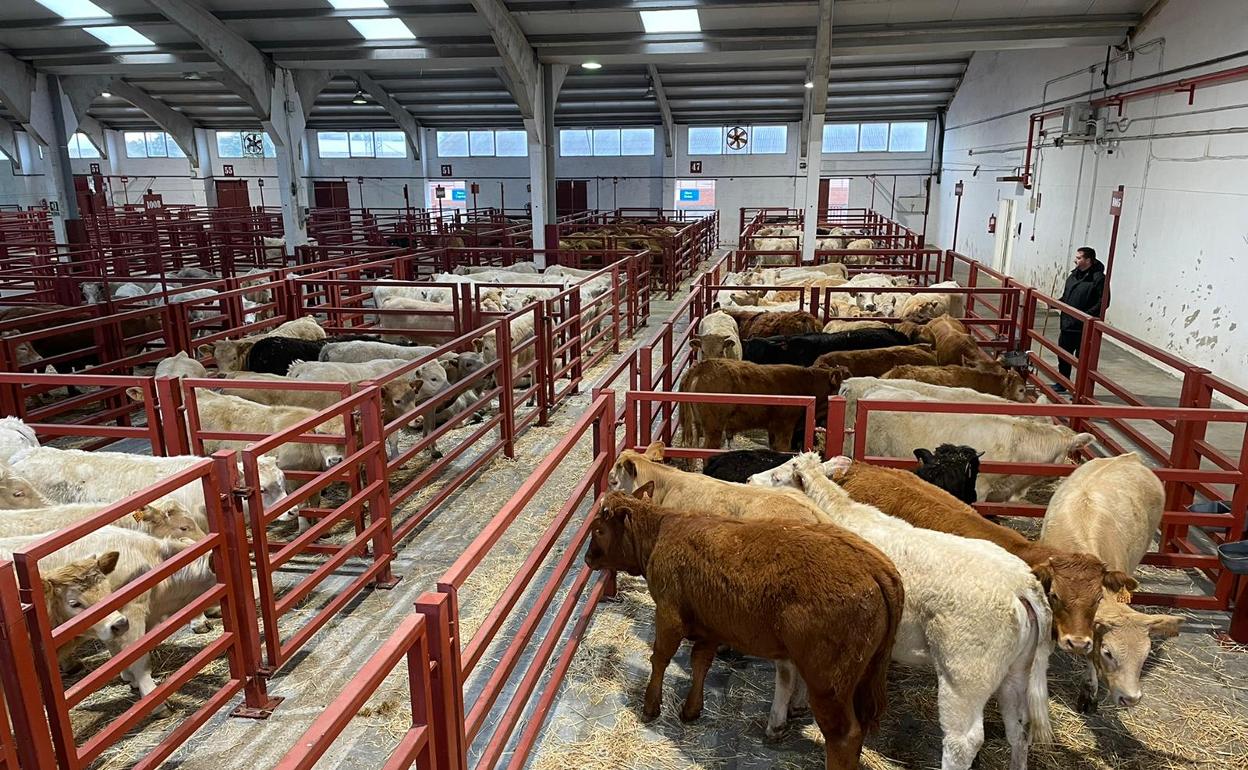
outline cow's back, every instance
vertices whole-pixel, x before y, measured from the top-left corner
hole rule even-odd
[[[1159,526],[1164,508],[1164,487],[1155,474],[1142,463],[1135,452],[1114,457],[1094,459],[1078,467],[1058,488],[1050,502],[1041,531],[1041,540],[1045,545],[1071,551],[1093,553],[1102,559],[1110,568],[1130,573],[1137,567]]]

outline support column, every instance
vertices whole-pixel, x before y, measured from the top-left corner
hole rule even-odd
[[[207,129],[195,128],[194,133],[194,150],[198,161],[193,172],[203,185],[205,205],[209,207],[216,207],[217,203],[215,184],[215,172],[212,162],[211,146],[214,139],[214,133]]]
[[[825,117],[821,114],[808,116],[810,128],[806,146],[806,160],[807,164],[806,175],[801,262],[813,262],[817,238],[817,223],[819,215],[818,207],[821,172],[822,137]]]
[[[36,112],[47,108],[51,126],[48,138],[47,155],[49,163],[49,176],[52,192],[58,205],[59,215],[52,218],[57,241],[61,243],[86,244],[88,239],[84,222],[80,218],[74,185],[72,169],[68,152],[68,130],[58,77],[39,75],[40,79],[46,78],[46,89],[36,94]],[[46,93],[46,105],[39,104],[43,99],[39,96]]]
[[[547,248],[545,226],[557,221],[556,199],[556,151],[557,131],[554,120],[555,107],[557,98],[568,69],[566,65],[540,65],[540,77],[533,94],[533,118],[524,120],[529,137],[529,149],[533,244],[535,249]],[[544,257],[539,257],[539,267],[545,267]],[[552,243],[551,248],[558,246]]]
[[[269,120],[265,122],[265,127],[275,145],[286,255],[293,255],[295,247],[307,244],[306,220],[308,203],[304,146],[306,121],[304,109],[291,71],[277,67],[274,79]]]
[[[544,130],[532,120],[525,120],[526,126],[529,136],[530,198],[532,237],[534,250],[546,249],[545,225],[548,218],[547,210],[554,202],[548,195],[547,141],[544,136]],[[534,259],[539,268],[546,268],[545,255],[537,254]]]

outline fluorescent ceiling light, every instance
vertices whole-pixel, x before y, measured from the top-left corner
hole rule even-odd
[[[594,61],[586,61],[581,64],[581,68],[588,70],[597,70],[602,68],[602,64]]]
[[[647,33],[696,32],[701,31],[700,18],[696,9],[684,9],[680,10],[648,11],[639,11],[646,34]]]
[[[103,98],[111,98],[112,94],[109,92],[105,91],[99,95]]]
[[[385,40],[414,39],[415,36],[402,20],[394,18],[384,18],[382,19],[349,19],[350,24],[367,40]]]
[[[88,0],[35,0],[40,4],[57,14],[67,19],[100,18],[111,18],[111,14]]]
[[[339,10],[374,9],[388,7],[384,0],[328,0],[331,6]]]
[[[130,26],[114,26],[112,27],[84,27],[83,30],[110,46],[120,47],[154,46],[153,41],[146,37]]]

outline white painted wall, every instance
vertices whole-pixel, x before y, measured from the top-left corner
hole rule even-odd
[[[1248,272],[1248,180],[1248,81],[1197,90],[1194,106],[1188,106],[1186,95],[1166,95],[1127,103],[1124,114],[1130,121],[1112,155],[1104,147],[1076,146],[1043,149],[1035,189],[1040,205],[1034,212],[1015,184],[997,183],[995,177],[1011,174],[1022,164],[1029,114],[1046,99],[1045,82],[1083,69],[1047,89],[1049,102],[1100,87],[1105,48],[975,54],[948,114],[942,184],[932,190],[939,224],[929,228],[941,246],[953,247],[954,183],[966,181],[957,249],[980,260],[992,261],[993,239],[985,225],[1002,198],[1016,198],[1021,228],[1008,235],[1013,241],[1012,274],[1046,291],[1060,286],[1076,247],[1091,244],[1103,259],[1108,251],[1110,194],[1120,183],[1126,187],[1108,320],[1116,326],[1237,382],[1248,382],[1248,306],[1237,297]],[[1109,82],[1113,84],[1237,53],[1239,58],[1165,77],[1170,79],[1248,64],[1248,4],[1240,0],[1203,0],[1199,3],[1170,2],[1136,38],[1142,52],[1110,67]],[[1208,131],[1236,128],[1238,133],[1209,136]],[[1144,138],[1189,131],[1192,136]],[[1139,88],[1159,81],[1145,80],[1126,88]]]

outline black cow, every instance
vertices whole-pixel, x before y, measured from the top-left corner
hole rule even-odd
[[[754,450],[735,450],[716,455],[706,460],[702,473],[721,480],[740,483],[746,483],[751,476],[778,467],[794,457],[792,453],[780,452],[767,449],[758,449]]]
[[[317,361],[322,347],[328,343],[354,341],[383,341],[381,337],[374,335],[341,335],[318,340],[308,340],[278,336],[267,337],[257,341],[248,353],[246,369],[253,372],[286,375],[291,364],[297,361]]]
[[[870,349],[912,344],[912,340],[907,335],[893,329],[870,328],[850,330],[828,334],[821,333],[746,339],[742,343],[744,361],[760,364],[787,364],[810,367],[820,355],[831,352]]]
[[[941,444],[936,448],[935,453],[925,448],[914,449],[914,453],[921,465],[912,471],[925,481],[943,489],[969,505],[975,503],[977,498],[976,483],[979,470],[979,459],[983,454],[971,447],[963,445]]]

